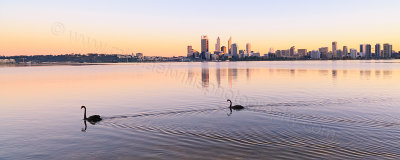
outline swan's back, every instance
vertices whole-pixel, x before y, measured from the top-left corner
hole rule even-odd
[[[94,115],[87,118],[88,121],[97,122],[102,120],[102,118],[98,115]]]
[[[239,110],[244,109],[244,107],[240,105],[237,105],[230,107],[235,110]]]

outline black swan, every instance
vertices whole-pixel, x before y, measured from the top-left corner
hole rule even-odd
[[[240,105],[238,105],[232,106],[232,101],[229,99],[226,101],[230,102],[230,107],[228,108],[235,110],[240,110],[244,109],[244,107]]]
[[[84,118],[85,122],[86,120],[90,122],[88,123],[94,124],[102,120],[102,118],[98,115],[93,115],[87,118],[86,115],[86,107],[84,106],[82,106],[81,109],[85,109],[84,112]]]

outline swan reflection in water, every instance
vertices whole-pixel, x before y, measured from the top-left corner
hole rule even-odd
[[[84,125],[85,127],[81,129],[82,132],[86,132],[87,128],[87,124],[85,119],[84,121]]]

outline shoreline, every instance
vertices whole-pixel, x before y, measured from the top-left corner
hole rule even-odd
[[[42,63],[18,63],[4,64],[0,64],[0,67],[32,67],[49,66],[77,66],[94,65],[107,65],[112,63],[85,63],[67,62],[44,62]]]
[[[201,63],[208,62],[212,63],[241,62],[294,62],[298,61],[303,62],[309,61],[310,62],[315,62],[322,61],[320,62],[339,61],[388,61],[399,60],[397,59],[348,59],[344,60],[266,60],[256,61],[252,60],[248,61],[153,61],[131,62],[127,62],[107,63],[108,62],[100,63],[96,62],[92,63],[88,62],[81,63],[77,62],[53,62],[31,63],[6,63],[0,64],[0,68],[3,67],[31,67],[50,66],[77,66],[98,65],[105,65],[126,64],[143,64],[148,63],[146,64],[161,63]],[[383,63],[391,63],[389,62],[380,62]]]

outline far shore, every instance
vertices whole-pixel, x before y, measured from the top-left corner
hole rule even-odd
[[[137,61],[139,62],[127,62],[107,63],[103,63],[93,62],[95,63],[86,62],[82,63],[78,62],[51,62],[31,63],[0,63],[0,67],[20,67],[41,66],[75,66],[96,65],[103,65],[124,64],[129,64],[150,63],[181,63],[181,62],[181,61],[141,61],[142,62]],[[182,61],[183,62],[186,63],[191,63],[191,62],[195,63],[212,62],[210,63],[223,62],[277,62],[282,61],[280,62],[287,61],[310,61],[308,62],[325,61],[375,61],[386,60],[388,61],[393,60],[397,60],[395,59],[357,59],[337,60],[306,60],[302,59],[304,60],[273,60],[253,61]]]
[[[93,65],[107,65],[107,63],[87,63],[69,62],[44,62],[40,63],[20,63],[4,64],[0,64],[0,67],[14,67],[37,66],[70,66],[76,66]]]

